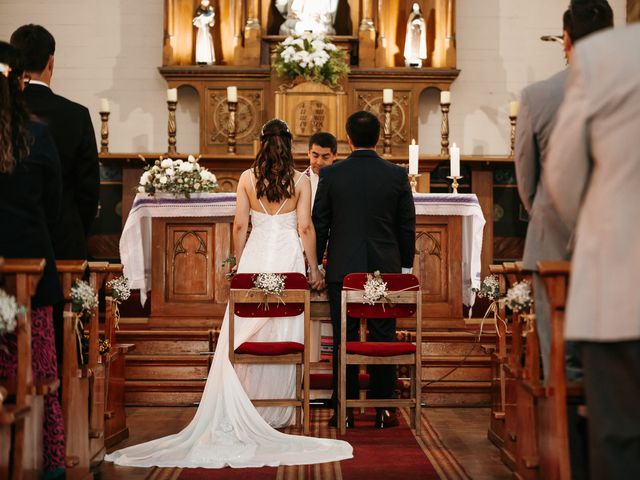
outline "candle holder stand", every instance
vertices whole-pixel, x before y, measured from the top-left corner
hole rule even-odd
[[[167,101],[168,109],[168,155],[174,155],[177,153],[176,140],[177,127],[176,120],[176,115],[177,101]]]
[[[392,103],[383,103],[384,118],[383,139],[383,156],[392,156],[391,141],[392,136],[391,127],[391,119]]]
[[[451,179],[452,181],[452,186],[453,194],[458,194],[458,190],[457,190],[459,186],[458,180],[464,177],[460,176],[448,176],[445,178]]]
[[[109,138],[108,140],[109,134],[108,123],[110,112],[104,112],[100,112],[101,122],[101,142],[100,153],[108,153],[109,149],[108,147],[109,143]]]
[[[442,120],[441,125],[441,156],[449,156],[449,120],[448,116],[450,107],[450,103],[441,103]]]
[[[510,156],[513,157],[515,152],[515,144],[516,128],[516,124],[517,116],[513,115],[509,115],[510,123]]]
[[[417,179],[422,175],[420,174],[408,174],[410,182],[412,193],[417,193]]]
[[[236,154],[236,131],[237,127],[236,122],[237,100],[236,102],[227,101],[228,110],[229,114],[228,123],[228,142],[227,154]]]

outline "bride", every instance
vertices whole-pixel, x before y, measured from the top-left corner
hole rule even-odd
[[[181,432],[120,450],[106,456],[106,460],[124,466],[195,467],[213,468],[232,467],[251,467],[310,464],[342,460],[352,458],[352,447],[344,441],[283,434],[273,428],[289,425],[293,417],[293,408],[263,407],[258,411],[248,398],[292,398],[294,393],[294,372],[292,366],[272,365],[239,365],[234,369],[228,358],[228,309],[222,325],[213,361],[200,403],[194,418]],[[315,247],[315,233],[310,215],[311,191],[309,178],[294,169],[291,147],[291,134],[285,121],[274,119],[264,124],[261,135],[261,149],[252,168],[243,172],[238,183],[236,212],[233,229],[234,248],[238,261],[237,271],[241,273],[266,272],[304,272],[303,246],[310,266],[309,281],[314,289],[323,285],[323,278],[317,266]],[[247,320],[236,317],[235,345],[250,341],[303,341],[303,324],[301,317]],[[249,218],[251,218],[252,230],[247,240]]]

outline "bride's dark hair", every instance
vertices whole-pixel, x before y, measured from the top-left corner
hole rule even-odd
[[[291,198],[295,193],[294,177],[295,173],[292,151],[292,136],[286,123],[278,119],[273,119],[264,124],[261,133],[261,143],[260,150],[252,167],[256,180],[256,193],[258,199],[265,196],[269,202],[279,202],[286,198]]]

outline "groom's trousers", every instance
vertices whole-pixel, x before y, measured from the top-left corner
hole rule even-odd
[[[340,343],[341,311],[341,302],[342,282],[329,282],[328,291],[330,306],[330,311],[333,329],[333,390],[332,403],[335,408],[337,402],[338,376],[338,354]],[[368,372],[370,377],[368,398],[393,398],[397,376],[396,365],[368,365]],[[377,342],[388,342],[395,341],[396,335],[396,319],[375,318],[367,320],[368,336],[368,341]],[[348,365],[347,369],[346,382],[347,388],[346,399],[359,399],[358,365]],[[358,318],[348,317],[346,337],[348,341],[358,341],[360,322]]]

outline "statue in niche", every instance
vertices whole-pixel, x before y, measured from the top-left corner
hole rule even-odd
[[[405,64],[408,67],[421,68],[423,60],[427,59],[426,23],[420,10],[418,3],[414,3],[407,24],[404,50]]]
[[[195,58],[196,64],[203,65],[211,65],[215,63],[215,55],[212,35],[211,30],[215,23],[215,14],[214,7],[210,4],[210,0],[202,0],[195,13],[193,20],[193,24],[198,30],[196,38],[195,53]]]
[[[310,31],[326,35],[335,35],[334,23],[339,0],[274,0],[275,5],[278,10],[286,19],[280,28],[280,35],[291,35],[295,34],[299,35],[306,31]]]

